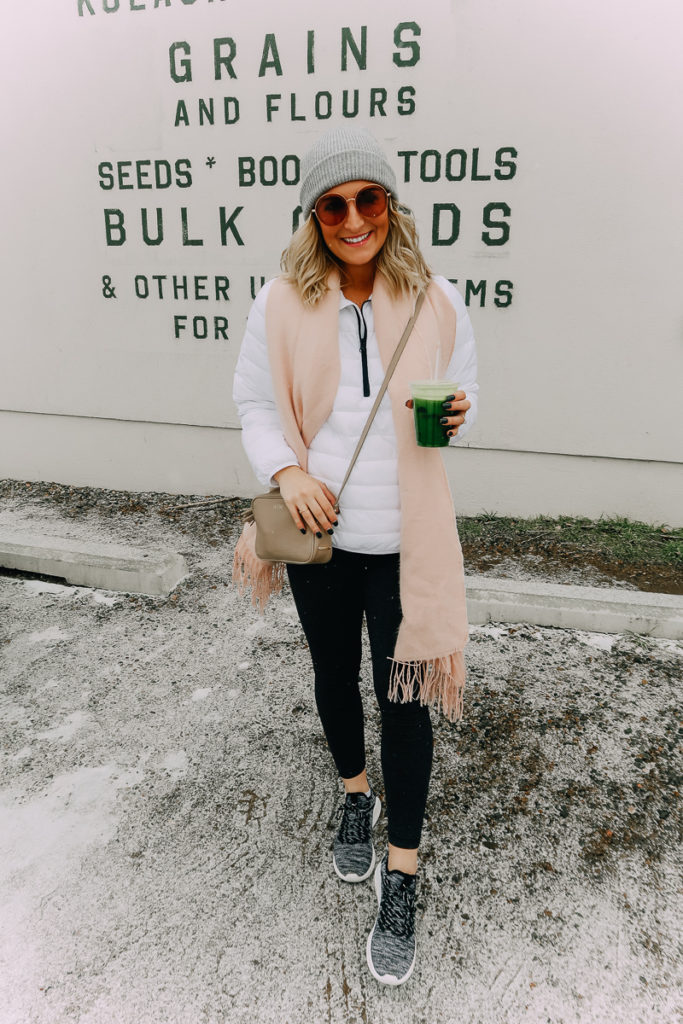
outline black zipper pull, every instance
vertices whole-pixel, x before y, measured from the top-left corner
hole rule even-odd
[[[367,354],[367,326],[362,311],[354,304],[353,308],[356,312],[358,324],[362,369],[363,389],[363,397],[370,397],[370,387]]]

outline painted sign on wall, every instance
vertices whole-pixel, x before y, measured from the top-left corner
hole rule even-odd
[[[327,126],[360,122],[377,136],[395,167],[400,200],[414,210],[425,255],[433,270],[454,280],[466,300],[479,342],[481,405],[478,427],[466,440],[470,449],[679,463],[682,444],[677,383],[683,374],[680,334],[680,254],[675,230],[682,135],[672,130],[682,84],[672,0],[656,0],[644,24],[642,0],[562,3],[378,0],[372,5],[350,0],[343,7],[208,0],[40,0],[14,8],[12,32],[4,35],[2,109],[9,157],[3,168],[3,310],[8,361],[0,380],[0,407],[8,412],[222,429],[238,426],[230,398],[232,373],[250,303],[262,282],[278,273],[280,254],[298,221],[300,157]]]
[[[231,298],[254,297],[266,274],[245,274],[243,255],[266,266],[274,238],[283,246],[288,234],[299,226],[300,152],[310,141],[301,128],[324,130],[329,124],[360,119],[381,137],[389,119],[404,140],[391,153],[400,186],[440,183],[442,189],[431,195],[425,243],[438,250],[451,248],[465,230],[478,232],[482,253],[509,244],[512,212],[504,186],[518,174],[518,148],[504,144],[495,148],[448,146],[447,137],[438,139],[438,148],[409,148],[411,122],[420,110],[420,97],[413,70],[429,58],[435,34],[414,20],[384,24],[328,25],[324,30],[326,48],[323,61],[318,58],[320,29],[299,27],[295,34],[266,32],[243,47],[239,35],[223,35],[195,42],[188,37],[168,44],[169,120],[177,141],[172,156],[100,160],[97,166],[98,185],[103,194],[103,233],[107,249],[186,251],[188,268],[167,273],[124,264],[123,277],[102,276],[102,296],[117,299],[122,292],[168,311],[167,332],[175,340],[227,342],[235,338],[229,314]],[[513,280],[455,279],[469,302],[505,309],[513,302]],[[492,182],[497,188],[465,211],[453,198],[452,183]],[[190,267],[199,248],[222,254],[231,269],[199,274]],[[198,193],[204,198],[218,179],[234,198],[197,213]],[[259,145],[232,150],[233,129],[240,124]],[[273,135],[278,142],[285,128],[289,134],[290,151],[269,144]],[[79,17],[94,17],[94,5],[78,1]],[[379,86],[385,72],[396,70],[398,82]],[[306,75],[304,83],[288,88],[292,72]],[[192,155],[175,156],[189,151],[186,141],[189,128],[206,130],[190,136]],[[381,31],[379,45],[371,52],[368,40]],[[215,146],[215,127],[229,129]],[[334,89],[326,87],[332,71],[340,84]],[[111,4],[102,10],[114,14],[122,9]],[[211,79],[210,92],[202,88],[208,74]],[[263,220],[271,221],[266,238],[263,233]]]

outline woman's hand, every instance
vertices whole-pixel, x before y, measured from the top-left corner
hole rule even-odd
[[[440,419],[440,423],[447,428],[446,432],[449,437],[457,435],[459,427],[464,423],[466,412],[471,406],[471,402],[468,400],[464,391],[460,390],[446,399],[443,404],[444,416]],[[405,404],[409,409],[413,409],[413,402],[410,398]]]
[[[333,533],[332,527],[338,525],[337,515],[334,510],[336,499],[325,483],[309,475],[297,466],[287,466],[273,475],[279,486],[281,494],[292,516],[293,521],[303,534],[307,526],[320,537],[322,529],[329,534]]]

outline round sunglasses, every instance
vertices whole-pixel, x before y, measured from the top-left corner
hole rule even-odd
[[[314,206],[314,212],[319,222],[330,227],[343,223],[347,216],[349,203],[355,203],[356,209],[363,218],[376,218],[386,211],[389,193],[380,185],[371,185],[362,187],[353,197],[348,198],[336,193],[326,194],[319,198]]]

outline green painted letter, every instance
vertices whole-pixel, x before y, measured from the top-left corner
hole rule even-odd
[[[124,216],[121,210],[113,208],[104,209],[106,242],[107,246],[119,246],[124,244],[126,240],[126,232],[124,226]],[[118,232],[117,237],[114,237],[114,232]]]
[[[161,208],[156,208],[157,233],[155,238],[152,238],[149,232],[149,228],[148,217],[146,208],[141,208],[142,233],[144,245],[155,246],[160,245],[163,241],[163,214]]]
[[[385,106],[387,98],[387,89],[380,87],[370,89],[370,116],[374,118],[376,109],[382,117],[386,116]]]
[[[415,36],[419,37],[421,34],[421,28],[416,22],[404,22],[398,24],[394,31],[394,43],[397,48],[402,49],[407,49],[410,53],[404,55],[397,51],[393,55],[393,60],[394,64],[400,67],[411,67],[417,64],[420,58],[420,47],[418,43],[414,41],[404,41],[402,38],[404,31],[408,30]]]
[[[258,77],[264,77],[268,68],[274,68],[277,76],[282,76],[283,73],[277,47],[275,35],[271,33],[265,35],[263,51]]]
[[[204,242],[200,239],[192,240],[189,236],[189,232],[187,216],[187,207],[181,207],[182,242],[183,246],[203,246]]]
[[[398,104],[397,111],[400,116],[404,116],[413,114],[416,108],[415,97],[416,89],[412,86],[403,86],[398,91]]]
[[[514,177],[516,173],[516,164],[515,159],[518,154],[516,149],[512,147],[498,149],[495,156],[495,161],[498,169],[494,173],[496,178],[500,180],[508,180]],[[509,154],[512,159],[503,159],[503,156]],[[507,169],[507,173],[503,173],[503,169]]]
[[[225,67],[230,78],[237,78],[232,63],[236,55],[236,45],[232,37],[214,38],[214,74],[215,80],[220,80],[222,77],[221,67]],[[222,54],[223,45],[228,48],[228,54]]]
[[[191,62],[190,57],[191,49],[189,44],[185,41],[173,42],[169,48],[170,68],[170,73],[172,80],[179,83],[192,81]],[[179,50],[185,53],[186,57],[181,59],[176,62],[176,51]]]
[[[486,290],[486,280],[482,280],[477,284],[470,280],[466,280],[465,299],[465,303],[469,307],[471,298],[478,295],[480,296],[480,305],[482,308],[485,304]]]
[[[307,32],[307,74],[313,74],[315,70],[314,51],[315,32],[312,29]]]
[[[367,64],[367,26],[361,26],[361,42],[359,50],[349,27],[343,27],[341,31],[341,70],[345,72],[348,68],[348,50],[350,49],[352,53],[359,70],[366,70]]]
[[[510,229],[509,224],[505,221],[496,221],[491,219],[491,214],[495,211],[500,211],[504,217],[510,217],[511,213],[510,206],[506,203],[490,203],[485,206],[483,213],[484,225],[488,228],[495,228],[500,229],[501,234],[497,237],[493,237],[490,232],[486,231],[482,232],[482,239],[487,246],[500,246],[506,244],[509,239],[510,233]]]
[[[174,126],[178,127],[181,123],[187,126],[189,125],[189,118],[186,105],[184,100],[179,100],[177,105]]]
[[[239,214],[243,210],[243,206],[237,206],[228,219],[226,213],[225,207],[220,207],[221,243],[224,247],[227,243],[227,233],[229,229],[232,233],[238,246],[243,246],[244,243],[234,222]]]
[[[494,303],[497,307],[504,308],[508,307],[512,303],[513,282],[504,280],[496,282]]]
[[[455,204],[449,203],[442,203],[433,205],[432,232],[432,245],[437,246],[444,246],[453,244],[457,239],[459,234],[460,218],[460,213],[459,209]],[[451,220],[451,227],[450,234],[446,237],[441,237],[440,233],[441,215],[444,212],[450,214]]]
[[[398,151],[396,156],[404,158],[404,182],[410,181],[410,158],[418,155],[418,151]]]

